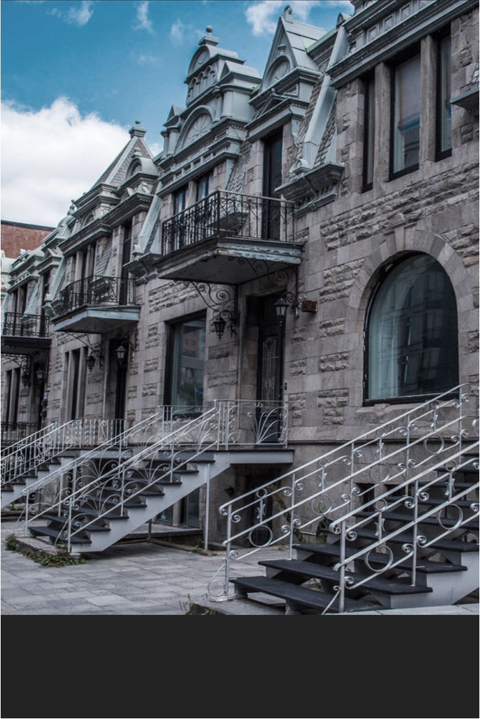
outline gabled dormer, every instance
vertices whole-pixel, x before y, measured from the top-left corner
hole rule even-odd
[[[212,28],[207,26],[207,34],[201,41],[190,62],[185,83],[188,87],[185,107],[172,106],[162,133],[164,140],[164,150],[157,162],[162,171],[160,197],[164,196],[225,161],[229,164],[227,176],[238,153],[245,134],[245,125],[252,119],[253,111],[250,102],[251,94],[260,86],[261,78],[255,69],[246,66],[237,53],[217,47],[219,40],[212,35]]]
[[[292,8],[288,5],[280,17],[267,61],[262,82],[258,90],[251,99],[255,112],[253,120],[248,126],[250,139],[255,139],[273,126],[284,124],[288,118],[292,118],[294,133],[303,118],[310,99],[313,87],[319,75],[319,68],[308,52],[308,48],[326,34],[325,30],[294,20]]]

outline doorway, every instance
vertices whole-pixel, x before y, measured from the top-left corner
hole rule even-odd
[[[277,442],[281,433],[283,412],[281,403],[283,399],[284,334],[284,326],[277,318],[275,304],[278,296],[270,296],[260,301],[258,321],[259,329],[258,345],[257,386],[257,399],[260,405],[257,411],[257,419],[260,441],[264,443]]]

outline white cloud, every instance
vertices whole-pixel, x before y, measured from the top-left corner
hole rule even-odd
[[[91,188],[130,139],[128,131],[121,126],[103,121],[99,116],[92,114],[82,117],[76,105],[65,97],[57,99],[51,106],[34,111],[19,107],[10,102],[2,102],[2,200],[1,217],[5,220],[55,226],[66,214],[72,199],[76,199]]]
[[[146,30],[149,34],[154,34],[152,22],[148,16],[149,6],[149,0],[143,0],[136,6],[137,18],[137,24],[133,26],[133,30]]]
[[[159,56],[151,55],[144,55],[142,54],[135,57],[136,62],[141,65],[149,66],[153,66],[153,67],[157,66],[161,64],[161,59]]]
[[[251,24],[253,35],[258,36],[266,34],[273,34],[276,29],[279,17],[285,8],[285,0],[263,0],[250,5],[246,10],[246,19]],[[290,0],[289,4],[293,11],[295,18],[303,22],[307,21],[311,10],[315,7],[329,6],[329,8],[337,8],[349,13],[353,13],[354,7],[349,0]]]
[[[203,37],[206,33],[194,28],[192,25],[185,25],[181,20],[177,20],[177,21],[171,28],[170,33],[170,37],[172,41],[176,44],[182,44],[184,40],[188,37],[189,39],[193,34],[199,37]]]
[[[69,24],[73,24],[81,27],[87,24],[93,14],[93,4],[94,0],[82,0],[80,7],[76,7],[70,6],[67,11],[63,9],[59,10],[56,6],[52,10],[48,11],[49,14],[60,18]]]

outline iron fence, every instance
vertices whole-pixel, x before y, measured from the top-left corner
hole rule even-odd
[[[3,317],[2,330],[2,336],[32,337],[48,337],[50,328],[48,318],[43,314],[28,314],[13,312],[6,312]]]
[[[134,299],[133,284],[130,279],[92,275],[87,278],[70,283],[60,291],[52,304],[53,309],[56,316],[83,306],[124,305],[133,303]]]
[[[231,192],[215,191],[215,192],[178,214],[165,221],[162,226],[162,253],[165,255],[210,238],[231,237],[282,242],[290,242],[294,240],[294,204],[288,201],[260,196],[249,196]]]

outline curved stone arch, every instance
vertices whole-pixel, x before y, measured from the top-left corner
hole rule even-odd
[[[127,179],[131,178],[135,173],[141,172],[142,168],[142,166],[141,162],[138,158],[134,158],[128,167],[126,175]]]
[[[290,72],[292,68],[292,64],[289,57],[283,54],[276,58],[270,67],[266,79],[266,86],[268,87],[274,84],[279,80]]]
[[[366,331],[367,313],[373,290],[377,285],[382,272],[389,266],[414,253],[421,252],[435,258],[444,269],[452,284],[457,303],[458,323],[458,349],[460,361],[459,372],[459,383],[467,382],[469,371],[465,370],[461,360],[468,354],[468,341],[467,332],[460,329],[470,325],[468,315],[475,310],[471,279],[461,258],[445,238],[440,235],[427,230],[416,229],[412,232],[392,234],[381,240],[376,248],[365,260],[364,264],[358,272],[350,290],[345,315],[344,333],[350,338],[351,353],[350,366],[358,368],[353,379],[356,392],[360,390],[363,398],[364,352],[364,335]],[[362,406],[357,395],[355,405]]]
[[[213,124],[213,115],[211,109],[206,106],[202,106],[195,109],[185,123],[182,129],[179,137],[177,151],[184,148],[187,143],[193,142],[195,138],[188,139],[189,134],[197,122],[200,122],[203,116],[209,125]],[[204,133],[203,131],[199,136]]]

